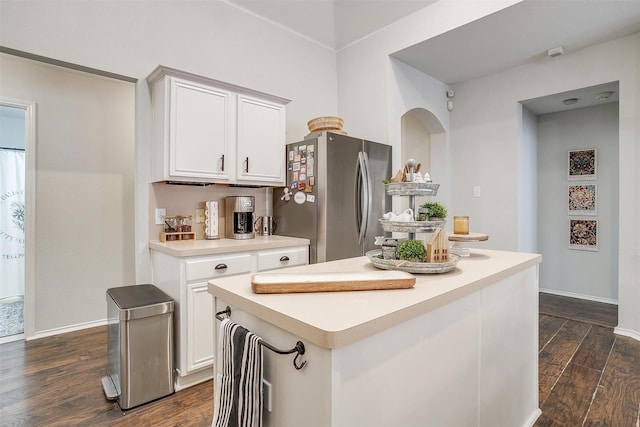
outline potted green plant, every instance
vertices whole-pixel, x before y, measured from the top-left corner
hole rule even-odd
[[[405,260],[413,262],[424,262],[426,255],[426,249],[421,241],[417,240],[407,240],[402,242],[398,245],[397,252],[398,258],[401,260]]]
[[[447,210],[445,205],[441,203],[437,202],[428,202],[421,205],[421,208],[426,208],[428,211],[428,217],[430,221],[434,221],[443,220],[447,217]]]

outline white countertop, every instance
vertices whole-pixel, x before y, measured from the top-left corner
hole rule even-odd
[[[272,294],[254,294],[251,288],[250,274],[218,279],[209,282],[208,290],[210,294],[239,309],[324,348],[339,348],[350,344],[449,303],[540,263],[541,255],[535,254],[476,249],[472,249],[471,256],[462,258],[454,271],[442,274],[416,274],[416,286],[409,289],[339,292]],[[364,256],[348,259],[272,271],[291,274],[295,273],[381,271],[372,265],[368,258]]]
[[[222,238],[217,240],[192,240],[165,242],[155,241],[149,241],[149,248],[155,250],[174,256],[182,257],[193,256],[223,254],[227,253],[274,249],[295,246],[308,246],[310,242],[308,239],[273,235],[269,236],[257,236],[252,239],[242,239],[244,240]]]

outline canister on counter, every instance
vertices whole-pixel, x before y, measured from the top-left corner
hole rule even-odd
[[[178,231],[183,233],[187,233],[192,231],[192,215],[182,215],[177,217],[177,223]],[[189,240],[195,237],[191,235],[187,234],[183,234],[181,237],[182,240]]]
[[[164,233],[174,233],[178,232],[178,216],[164,216]],[[176,235],[168,235],[165,237],[166,241],[178,240],[180,236]]]
[[[454,224],[453,226],[454,230],[454,234],[467,235],[469,234],[469,216],[454,216]]]
[[[188,215],[184,216],[178,216],[178,231],[183,232],[191,232],[192,230],[192,217],[191,215]]]

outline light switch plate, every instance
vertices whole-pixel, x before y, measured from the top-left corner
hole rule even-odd
[[[155,211],[155,223],[156,225],[160,225],[164,224],[164,219],[166,216],[166,209],[164,208],[156,208]]]
[[[196,216],[195,214],[196,223],[204,223],[205,221],[205,209],[196,209]]]
[[[272,387],[271,383],[264,379],[263,380],[263,407],[266,411],[271,412],[272,410]]]
[[[474,186],[473,189],[473,197],[479,198],[480,196],[481,198],[481,187],[479,186]]]

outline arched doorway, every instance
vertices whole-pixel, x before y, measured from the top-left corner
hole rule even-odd
[[[423,108],[414,108],[401,116],[401,159],[400,164],[404,164],[406,160],[412,158],[421,164],[421,172],[428,172],[434,183],[440,184],[437,196],[416,197],[416,207],[428,201],[437,200],[447,205],[448,160],[445,128],[433,113]],[[401,197],[402,209],[408,209],[408,201]]]

